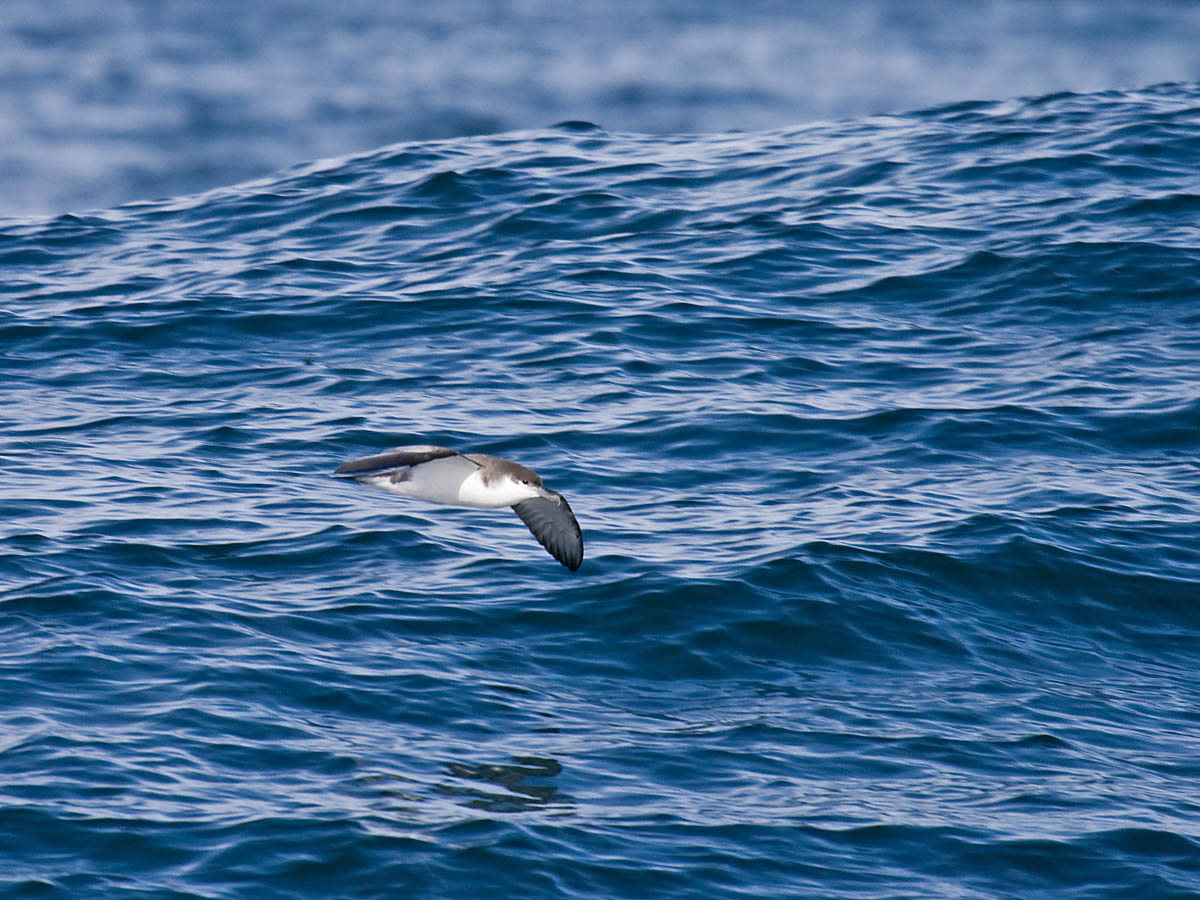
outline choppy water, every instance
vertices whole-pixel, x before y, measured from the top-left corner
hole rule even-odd
[[[7,897],[823,897],[1184,897],[1200,895],[1200,464],[1200,87],[1184,86],[976,104],[788,130],[689,137],[621,135],[586,125],[396,146],[189,198],[0,226],[0,415],[3,419],[0,550],[0,888]],[[542,552],[515,516],[410,503],[328,477],[342,459],[419,441],[515,457],[568,496],[583,525],[589,556],[573,576]]]

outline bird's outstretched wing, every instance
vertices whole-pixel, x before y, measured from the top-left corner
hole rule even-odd
[[[571,571],[578,570],[583,558],[583,543],[580,527],[569,505],[563,496],[552,491],[547,491],[551,498],[538,498],[522,501],[512,507],[535,537],[552,556]]]
[[[334,475],[358,476],[389,471],[394,469],[416,465],[438,459],[460,455],[457,451],[447,448],[429,445],[415,445],[401,447],[379,454],[345,462],[335,471]]]

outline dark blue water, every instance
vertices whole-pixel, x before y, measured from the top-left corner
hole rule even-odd
[[[1140,90],[963,103],[908,114],[747,133],[644,137],[583,124],[399,145],[181,199],[0,224],[0,741],[0,893],[13,898],[563,898],[1185,898],[1200,891],[1200,87],[1185,83]],[[427,506],[331,479],[341,460],[419,441],[495,453],[534,467],[572,502],[589,554],[575,575],[553,562],[512,514]]]

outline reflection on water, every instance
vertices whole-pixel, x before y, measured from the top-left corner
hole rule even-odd
[[[459,779],[488,783],[505,789],[505,794],[455,783],[437,785],[436,791],[446,796],[462,798],[465,806],[494,812],[516,812],[542,807],[555,802],[563,802],[566,798],[559,794],[558,786],[538,779],[552,779],[561,773],[562,767],[555,759],[535,757],[513,757],[513,764],[506,765],[448,762],[444,765],[447,773]]]

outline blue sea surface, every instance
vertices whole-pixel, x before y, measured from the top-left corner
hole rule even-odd
[[[440,0],[430,3],[365,0],[205,0],[199,3],[144,0],[4,0],[0,22],[0,215],[60,214],[228,186],[303,161],[357,152],[394,143],[543,127],[557,121],[585,119],[617,131],[663,134],[753,131],[935,106],[950,102],[1200,81],[1200,5],[1190,0],[946,0],[921,4],[905,0],[740,0],[736,3],[707,0]]]
[[[767,130],[671,135],[611,131],[586,123],[390,146],[195,195],[80,214],[0,220],[0,896],[16,898],[1082,898],[1200,898],[1200,85],[1180,82],[1150,88],[956,103],[913,112]],[[567,496],[582,525],[588,556],[573,575],[544,553],[514,514],[426,505],[330,478],[340,461],[407,443],[435,443],[517,459]]]

